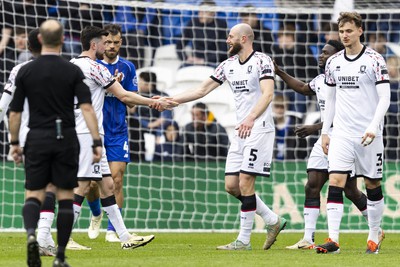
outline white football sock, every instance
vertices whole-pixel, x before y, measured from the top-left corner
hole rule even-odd
[[[333,241],[339,243],[339,233],[341,221],[343,215],[343,211],[344,207],[343,203],[327,203],[326,210],[327,208],[327,216],[328,222],[329,236]]]
[[[108,217],[115,229],[119,237],[121,242],[125,242],[129,240],[131,236],[128,231],[123,221],[121,213],[117,205],[118,204],[115,204],[110,206],[104,207],[103,208]]]
[[[303,239],[313,244],[314,244],[314,236],[316,228],[317,220],[320,212],[320,208],[308,208],[304,207],[303,216],[304,216],[305,226],[304,230],[304,235]]]
[[[54,220],[54,216],[55,216],[54,212],[41,212],[40,215],[39,222],[38,220],[38,225],[37,240],[40,246],[46,247],[49,246],[55,246],[55,244],[53,239],[51,235],[51,227]]]
[[[254,221],[255,213],[257,212],[253,211],[247,211],[245,212],[241,211],[240,214],[240,231],[237,240],[240,240],[242,243],[247,244],[250,242],[251,231],[252,231]]]
[[[75,203],[73,204],[74,218],[74,225],[75,225],[80,215],[82,207],[80,206],[82,205],[78,205]]]
[[[382,200],[376,201],[372,201],[368,199],[367,202],[368,218],[369,218],[368,222],[369,228],[369,233],[368,240],[371,240],[378,244],[379,241],[378,232],[381,225],[382,218],[384,209],[384,198],[380,199]]]
[[[256,193],[256,213],[263,218],[264,221],[266,225],[272,225],[277,223],[278,219],[278,215],[273,212],[261,199]]]

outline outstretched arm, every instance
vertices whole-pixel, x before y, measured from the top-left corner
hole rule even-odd
[[[299,93],[305,95],[312,95],[316,94],[310,89],[309,84],[304,82],[293,77],[284,71],[279,68],[279,67],[274,60],[275,73],[290,87],[290,88]]]
[[[131,108],[136,105],[141,105],[148,106],[153,108],[157,108],[158,110],[162,111],[166,109],[171,109],[179,104],[166,97],[163,98],[155,99],[144,97],[133,92],[130,92],[124,89],[119,82],[115,82],[106,90],[110,92],[121,101],[125,104]]]
[[[189,90],[177,95],[172,97],[172,100],[180,104],[183,103],[189,102],[203,97],[209,93],[220,85],[219,83],[210,78],[207,78],[201,85],[201,86],[193,90]]]
[[[2,37],[0,41],[0,56],[4,51],[11,38],[12,34],[12,29],[10,28],[3,27],[2,30]]]

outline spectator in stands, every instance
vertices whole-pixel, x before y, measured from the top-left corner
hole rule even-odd
[[[225,129],[222,125],[218,123],[211,111],[209,111],[207,105],[201,102],[199,102],[193,105],[191,113],[192,113],[192,122],[187,124],[184,128],[183,135],[183,139],[185,147],[185,157],[193,160],[225,160],[227,155],[229,144],[229,138]]]
[[[217,18],[215,12],[210,11],[200,10],[197,17],[192,18],[184,28],[181,40],[177,42],[177,52],[180,59],[184,62],[183,66],[198,65],[208,65],[214,67],[220,62],[226,59],[226,44],[225,42],[227,34],[227,25],[225,20]],[[216,6],[215,2],[211,0],[203,0],[200,5],[203,6]],[[186,55],[185,47],[190,44],[191,46],[191,55]]]
[[[15,65],[28,61],[32,56],[31,52],[29,51],[27,45],[28,47],[27,39],[28,35],[26,29],[24,28],[19,27],[15,29],[15,34],[14,38],[15,48],[17,55],[17,61]]]
[[[173,113],[171,110],[167,110],[160,112],[145,106],[136,106],[130,110],[131,115],[129,118],[129,128],[130,136],[131,154],[134,159],[144,159],[145,144],[144,139],[144,134],[149,133],[156,136],[156,142],[158,142],[162,135],[166,125],[169,125],[173,119]],[[167,94],[162,92],[157,89],[157,77],[155,73],[150,71],[142,71],[138,77],[138,89],[141,96],[152,97],[156,95],[163,96],[168,96]]]
[[[144,30],[144,35],[146,40],[146,44],[154,48],[164,45],[174,44],[181,39],[182,33],[182,29],[191,19],[193,12],[189,10],[161,9],[163,8],[154,9],[156,8],[146,8],[147,27]],[[155,0],[155,2],[163,2],[163,0]]]
[[[171,122],[173,118],[173,114],[171,110],[167,110],[160,112],[155,109],[150,108],[145,106],[138,106],[134,108],[134,115],[140,122],[141,127],[147,132],[155,135],[158,137],[160,137],[165,126]],[[153,72],[148,71],[144,71],[139,74],[138,83],[138,87],[140,95],[147,97],[160,96],[168,96],[167,94],[162,92],[157,89],[157,75]]]
[[[38,27],[48,18],[50,17],[50,13],[49,9],[53,8],[57,4],[57,0],[16,0],[12,1],[2,1],[4,5],[4,18],[7,23],[8,27],[26,27],[28,31]]]
[[[278,44],[275,44],[272,48],[273,57],[277,64],[283,67],[284,71],[293,77],[297,77],[302,80],[310,80],[318,75],[317,63],[310,49],[305,45],[295,42],[295,25],[291,24],[288,24],[279,30],[278,37]],[[306,98],[304,95],[297,94],[290,90],[285,90],[287,85],[283,85],[281,89],[284,89],[284,93],[288,97],[289,101],[288,109],[297,112],[305,113],[307,109]]]
[[[7,78],[10,74],[11,69],[15,66],[17,58],[14,52],[15,47],[13,35],[16,36],[15,29],[22,28],[27,32],[32,29],[39,27],[41,23],[50,17],[48,9],[52,8],[56,4],[56,0],[16,0],[12,1],[0,1],[1,15],[1,24],[0,57],[1,58],[0,63],[2,67],[0,69],[0,82],[3,86]]]
[[[271,55],[272,49],[271,51],[271,47],[273,44],[273,36],[271,30],[265,27],[264,27],[259,18],[257,13],[246,12],[242,12],[241,14],[240,12],[240,18],[242,23],[245,23],[251,26],[254,32],[254,40],[253,47],[255,51],[257,51],[265,53],[269,55]],[[253,7],[251,6],[253,5],[247,5],[244,7],[249,8]]]
[[[400,92],[400,58],[396,56],[390,56],[387,60],[387,67],[389,74],[390,79],[391,97],[391,103],[389,107],[388,111],[386,115],[385,130],[385,143],[386,159],[397,160],[400,156],[398,144],[400,144],[399,137],[399,125],[400,121],[399,114],[399,104],[398,102],[400,98],[399,96]]]
[[[59,1],[58,8],[58,13],[60,17],[65,19],[65,39],[63,49],[63,51],[67,53],[67,56],[71,58],[76,56],[80,54],[82,50],[81,47],[80,34],[82,29],[89,25],[96,26],[101,28],[103,27],[103,23],[102,6],[97,4],[84,3],[80,3],[68,1]]]
[[[12,69],[16,64],[17,57],[16,57],[14,41],[12,40],[13,41],[9,41],[9,43],[0,55],[0,80],[1,84],[0,88],[2,89],[6,82],[7,81],[7,77],[9,77]],[[15,38],[10,38],[13,39]]]
[[[143,33],[145,37],[145,44],[155,48],[168,43],[165,39],[164,31],[168,28],[163,25],[165,14],[163,14],[162,9],[146,8],[144,16],[147,18],[147,24],[144,29]],[[155,2],[161,2],[159,0]]]
[[[309,45],[312,44],[316,44],[318,41],[318,36],[316,33],[315,22],[316,18],[314,14],[310,13],[307,14],[303,13],[292,14],[284,13],[278,13],[277,18],[280,24],[279,29],[286,27],[287,23],[293,25],[296,30],[295,38],[296,42],[305,43]],[[293,5],[292,1],[287,1],[288,6],[290,9]],[[277,6],[279,4],[275,3]]]
[[[12,68],[14,67],[13,62],[15,59],[13,54],[14,44],[12,36],[13,32],[13,18],[11,15],[12,10],[12,6],[10,2],[2,1],[0,3],[0,24],[1,28],[0,51],[0,66],[2,66],[0,69],[0,90],[3,91],[3,87],[7,80],[6,80],[10,73]]]
[[[368,46],[373,49],[377,52],[379,53],[386,59],[394,54],[386,44],[388,41],[386,35],[386,33],[380,32],[372,32],[367,35],[367,38]]]
[[[307,155],[307,143],[305,139],[297,138],[295,132],[294,134],[295,126],[300,123],[298,118],[294,116],[287,114],[287,102],[285,98],[282,94],[276,94],[273,100],[273,110],[276,133],[275,140],[274,158],[277,160],[286,160],[301,159],[305,159]]]
[[[165,140],[156,144],[155,148],[155,152],[153,160],[156,161],[183,161],[184,149],[182,142],[182,139],[179,132],[179,126],[176,121],[169,121],[166,125],[165,129],[163,132],[164,138]]]
[[[7,23],[7,19],[8,17],[6,11],[8,11],[10,3],[2,2],[0,4],[0,21],[1,31],[0,50],[0,56],[3,56],[3,53],[11,40],[12,43],[12,30],[13,32],[12,26],[14,25]]]

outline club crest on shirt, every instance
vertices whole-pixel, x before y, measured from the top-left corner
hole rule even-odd
[[[138,86],[138,80],[136,75],[133,80],[133,84],[136,86]]]
[[[247,70],[247,74],[251,74],[252,70],[252,65],[251,65],[249,66],[248,66]]]
[[[365,74],[366,70],[366,65],[361,65],[358,73],[363,74]]]

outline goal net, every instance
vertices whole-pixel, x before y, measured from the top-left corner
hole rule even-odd
[[[255,37],[255,48],[269,55],[288,73],[307,82],[319,74],[318,57],[326,40],[339,38],[334,18],[343,6],[335,4],[334,0],[303,0],[299,1],[267,0],[260,1],[216,0],[216,5],[203,5],[200,0],[128,1],[81,0],[65,1],[46,0],[28,1],[3,0],[1,4],[0,89],[4,86],[13,66],[30,58],[26,43],[26,33],[48,18],[56,18],[64,24],[65,40],[62,55],[68,59],[77,56],[81,51],[79,36],[81,29],[88,25],[103,26],[110,23],[119,23],[123,30],[123,42],[120,55],[135,63],[137,73],[155,73],[157,77],[156,87],[160,92],[172,95],[194,88],[213,73],[215,66],[227,57],[226,37],[231,27],[240,22],[254,23]],[[229,85],[224,84],[202,99],[177,107],[171,116],[155,114],[139,108],[134,112],[128,112],[131,158],[124,176],[125,203],[122,214],[129,229],[179,231],[236,231],[239,226],[239,201],[225,192],[224,179],[225,158],[229,140],[233,136],[236,123],[235,106]],[[303,229],[304,186],[307,179],[306,166],[307,156],[318,137],[318,133],[301,140],[292,133],[295,126],[319,122],[320,117],[315,97],[304,97],[295,93],[277,78],[273,105],[276,118],[277,136],[270,178],[257,177],[256,191],[269,207],[289,220],[288,229],[298,231]],[[400,47],[400,1],[368,1],[354,0],[354,10],[363,15],[364,43],[383,54],[386,59],[391,78],[392,98],[385,125],[385,158],[383,188],[386,204],[382,228],[395,231],[400,225],[399,115]],[[7,126],[0,123],[0,231],[23,229],[21,214],[24,198],[24,170],[10,161]],[[369,228],[357,208],[346,199],[342,229],[360,231]],[[326,185],[321,193],[322,206],[317,228],[323,231],[327,229],[325,208],[327,189]],[[208,112],[199,128],[192,121],[199,101],[205,104]],[[89,211],[85,203],[76,228],[87,229],[89,222]],[[226,131],[204,132],[204,128],[215,129],[216,122]],[[157,128],[153,122],[160,116],[164,118],[163,127]],[[255,228],[263,229],[263,221],[257,218]],[[362,191],[366,191],[361,180],[357,183]],[[369,103],[355,103],[363,106]],[[284,114],[278,117],[279,110]]]

